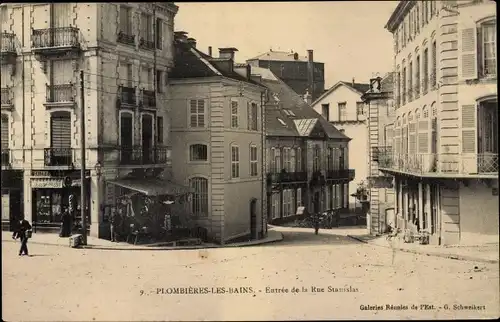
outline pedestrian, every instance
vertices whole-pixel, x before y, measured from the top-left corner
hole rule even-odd
[[[315,213],[313,216],[313,223],[315,231],[315,235],[318,235],[320,223],[320,218],[319,213]]]
[[[18,225],[18,226],[14,232],[12,238],[15,239],[20,239],[21,243],[21,247],[19,252],[19,256],[26,255],[28,255],[28,250],[27,246],[28,238],[31,237],[31,231],[32,227],[28,221],[24,219],[20,219]]]
[[[111,209],[110,214],[110,219],[109,217],[110,225],[110,230],[111,238],[111,242],[115,242],[117,241],[116,237],[117,233],[116,231],[117,215],[114,209]]]

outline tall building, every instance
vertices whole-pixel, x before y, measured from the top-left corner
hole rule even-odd
[[[298,207],[304,206],[308,213],[314,213],[348,208],[348,184],[354,177],[354,170],[349,168],[349,138],[340,132],[317,113],[291,88],[281,80],[268,69],[252,67],[251,71],[267,89],[267,94],[264,102],[266,125],[265,131],[266,137],[266,162],[268,206],[268,220],[272,223],[282,223],[304,217],[301,213],[297,214]]]
[[[264,147],[264,117],[262,113],[262,97],[266,89],[251,78],[250,66],[246,64],[235,64],[236,48],[219,48],[219,57],[213,57],[196,49],[196,40],[188,37],[186,32],[175,32],[175,66],[172,71],[170,83],[172,99],[172,117],[175,121],[172,125],[173,175],[175,181],[188,185],[194,190],[189,211],[192,219],[197,225],[206,228],[210,239],[222,244],[232,241],[263,238],[267,234],[265,182],[263,178]]]
[[[90,234],[101,237],[107,234],[109,209],[106,205],[112,204],[120,190],[120,179],[132,172],[161,172],[168,168],[170,136],[170,110],[168,106],[168,72],[173,66],[173,53],[172,46],[174,18],[178,9],[172,3],[10,3],[1,5],[1,107],[2,133],[2,223],[8,224],[23,214],[32,223],[36,232],[59,228],[62,207],[68,207],[70,194],[74,196],[77,208],[84,209],[90,217]],[[80,208],[80,140],[81,136],[80,111],[85,108],[86,138],[87,204]],[[80,85],[80,71],[83,71],[83,92]]]
[[[348,137],[352,138],[349,144],[349,155],[350,165],[355,171],[355,178],[349,184],[349,209],[359,208],[362,206],[353,195],[363,181],[365,183],[369,175],[368,146],[368,125],[366,115],[366,106],[361,97],[369,88],[369,84],[361,83],[357,83],[354,79],[350,82],[344,81],[339,81],[316,100],[311,105],[313,109]]]
[[[370,208],[367,217],[367,229],[369,233],[375,235],[384,233],[387,229],[387,225],[395,223],[394,210],[394,200],[393,177],[384,173],[379,170],[379,155],[388,153],[392,151],[394,125],[395,115],[393,94],[394,82],[392,71],[383,77],[374,78],[370,80],[370,88],[367,92],[363,94],[362,99],[367,103],[368,129],[368,139],[369,175],[368,180]]]
[[[309,95],[311,100],[313,101],[323,94],[325,88],[324,63],[314,62],[313,51],[308,49],[307,56],[302,56],[298,53],[293,51],[289,52],[270,50],[270,51],[259,55],[246,61],[252,66],[265,68],[270,70],[295,91],[298,95]]]
[[[498,133],[496,5],[495,1],[470,1],[401,1],[387,22],[386,28],[394,35],[395,97],[396,114],[393,152],[387,154],[387,159],[378,162],[381,170],[395,176],[397,227],[428,231],[431,243],[442,244],[465,244],[492,241],[498,242],[499,214],[498,209]]]

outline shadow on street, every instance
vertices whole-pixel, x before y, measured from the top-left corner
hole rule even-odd
[[[280,230],[283,234],[283,240],[279,242],[275,243],[261,245],[266,247],[301,246],[333,245],[347,245],[360,244],[362,243],[347,236],[335,234],[334,230],[320,230],[318,235],[315,236],[314,229],[306,230],[301,229],[301,230],[288,229],[286,230]]]

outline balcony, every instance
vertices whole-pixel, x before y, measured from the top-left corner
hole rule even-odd
[[[46,101],[44,104],[47,108],[64,107],[75,107],[75,98],[74,91],[75,89],[73,84],[69,83],[70,84],[46,85]]]
[[[10,165],[10,149],[3,149],[2,147],[1,154],[1,164],[2,168],[5,167],[9,167]]]
[[[267,179],[268,183],[298,183],[302,182],[303,183],[307,182],[307,172],[288,172],[284,171],[286,172],[274,173],[268,173],[267,175]]]
[[[326,179],[329,180],[353,180],[354,178],[355,170],[353,169],[337,169],[335,170],[327,170],[326,173]]]
[[[154,91],[144,90],[142,92],[142,107],[149,109],[156,109],[156,96]]]
[[[119,107],[124,108],[135,108],[137,101],[136,92],[136,88],[134,87],[130,87],[120,86],[118,92],[118,103]]]
[[[42,56],[58,56],[64,54],[64,55],[79,54],[81,50],[79,35],[80,33],[79,29],[74,27],[56,27],[58,28],[36,29],[32,30],[32,51],[36,54]]]
[[[7,87],[8,88],[1,88],[1,110],[12,110],[14,106],[13,99],[13,92],[11,88]]]
[[[372,161],[379,161],[380,155],[382,155],[384,156],[391,153],[392,151],[392,147],[390,146],[379,146],[377,147],[372,147],[372,151],[371,158]]]
[[[132,35],[122,31],[121,31],[118,33],[117,42],[132,46],[135,46],[135,35]]]
[[[139,48],[147,50],[155,50],[155,45],[154,41],[149,40],[142,38],[141,38],[139,42]]]
[[[498,159],[498,154],[494,153],[468,154],[404,154],[382,153],[379,156],[379,168],[384,171],[395,173],[405,173],[411,175],[430,177],[447,177],[451,178],[470,177],[483,178],[498,177],[499,164]]]
[[[143,146],[135,146],[133,147],[123,147],[119,148],[119,161],[120,165],[156,165],[154,164],[163,165],[170,165],[169,154],[169,147],[162,146],[158,146],[151,148],[147,148]]]
[[[44,148],[44,166],[72,166],[73,162],[73,154],[71,148]]]
[[[4,31],[4,32],[1,33],[1,48],[0,52],[1,62],[3,64],[15,64],[16,60],[17,54],[15,43],[15,34],[13,33],[8,33]]]

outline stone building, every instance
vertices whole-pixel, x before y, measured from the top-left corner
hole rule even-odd
[[[2,202],[18,205],[10,211],[4,205],[2,221],[7,223],[22,213],[39,232],[59,226],[61,208],[67,206],[71,193],[80,204],[80,142],[81,130],[80,110],[85,107],[86,123],[86,163],[88,187],[88,203],[84,208],[90,217],[90,234],[102,237],[107,231],[107,216],[104,206],[113,201],[118,188],[108,182],[118,179],[136,169],[168,168],[170,136],[170,121],[167,84],[169,71],[173,66],[173,25],[177,7],[169,3],[10,3],[1,5],[1,65],[2,162]],[[81,92],[79,71],[83,71],[84,84]],[[10,177],[22,179],[17,181]]]

